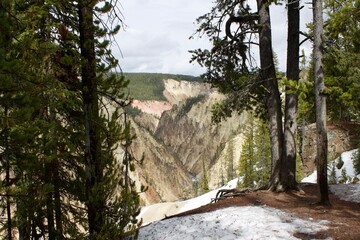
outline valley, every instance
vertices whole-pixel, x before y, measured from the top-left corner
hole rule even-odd
[[[211,107],[216,102],[221,100],[225,97],[206,84],[196,81],[189,81],[177,79],[167,79],[160,75],[157,79],[153,79],[149,82],[156,81],[157,90],[153,89],[152,96],[133,101],[132,108],[139,110],[130,115],[132,120],[132,127],[137,137],[132,146],[132,151],[137,160],[144,156],[144,161],[142,165],[137,165],[136,170],[132,177],[137,182],[149,187],[146,192],[140,194],[143,206],[161,202],[169,202],[187,199],[199,195],[199,183],[205,170],[210,190],[218,188],[228,181],[229,161],[232,165],[232,171],[236,174],[244,138],[244,130],[247,126],[248,113],[244,113],[240,115],[236,114],[220,124],[216,125],[211,122]],[[343,125],[334,123],[329,125],[329,147],[333,158],[337,157],[340,153],[354,148],[354,130],[359,128],[358,124]],[[315,134],[314,124],[302,127],[302,140],[300,161],[303,176],[307,176],[314,170]],[[161,96],[153,95],[154,91],[159,93],[162,88]],[[142,88],[150,89],[149,85]],[[130,88],[130,92],[136,90]]]

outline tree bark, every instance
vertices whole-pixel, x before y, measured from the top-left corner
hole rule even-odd
[[[12,223],[11,208],[10,185],[11,185],[10,180],[10,161],[9,154],[10,150],[9,141],[9,133],[10,129],[9,122],[9,107],[7,102],[5,101],[1,107],[3,111],[4,126],[2,126],[3,128],[0,132],[2,132],[2,137],[4,142],[2,143],[4,148],[3,150],[1,162],[2,162],[2,165],[5,165],[5,183],[6,203],[7,225],[7,238],[11,240],[12,238]],[[0,44],[0,49],[6,49],[11,43],[12,39],[10,33],[10,24],[9,17],[7,12],[10,8],[10,4],[1,3],[0,10],[0,18],[4,27],[1,29]],[[4,93],[2,90],[1,95],[6,95],[6,89]]]
[[[55,240],[55,226],[54,217],[53,198],[53,191],[50,191],[46,193],[46,211],[47,221],[48,235],[48,239],[51,240]],[[45,179],[44,179],[46,184],[51,184],[52,182],[52,169],[53,167],[51,161],[50,163],[46,163],[45,166],[44,173]]]
[[[272,171],[269,189],[276,191],[283,191],[284,189],[281,176],[283,152],[283,139],[284,141],[283,132],[280,94],[277,81],[272,49],[271,35],[270,14],[268,5],[269,3],[263,0],[257,0],[259,19],[259,37],[260,59],[261,70],[260,75],[260,79],[263,83],[267,91],[265,102],[269,124],[269,129],[271,145]]]
[[[103,215],[105,206],[103,196],[99,196],[98,185],[103,180],[103,170],[101,164],[100,154],[101,148],[100,144],[99,123],[99,113],[96,71],[95,38],[95,29],[93,21],[93,10],[95,2],[91,0],[85,0],[78,3],[79,25],[80,38],[81,62],[82,91],[85,119],[85,155],[84,153],[86,172],[86,185],[87,207],[89,230],[89,239],[95,239],[96,235],[101,232],[104,219]]]
[[[10,180],[10,167],[9,148],[9,139],[8,134],[9,130],[8,121],[9,116],[8,115],[8,107],[6,106],[5,105],[4,112],[5,117],[4,117],[6,124],[4,131],[4,135],[5,147],[3,154],[3,161],[6,165],[5,183],[6,189],[6,203],[7,223],[7,236],[9,240],[12,240],[12,225],[11,208],[10,187],[11,187]]]
[[[297,189],[296,174],[296,137],[297,123],[296,118],[298,107],[298,96],[294,93],[286,93],[285,100],[285,110],[284,133],[284,165],[283,163],[284,171],[284,182],[286,182],[289,189]],[[287,64],[286,75],[288,80],[299,81],[299,24],[300,20],[299,7],[299,0],[288,0],[288,33]],[[287,92],[289,90],[287,86],[286,88]]]
[[[58,159],[57,158],[54,162],[54,174],[53,178],[54,192],[54,205],[55,215],[56,231],[56,235],[57,239],[63,239],[63,232],[62,215],[60,191],[60,177],[59,172],[60,168]]]
[[[319,189],[320,196],[319,197],[319,204],[326,205],[330,205],[328,189],[327,172],[327,157],[328,151],[327,147],[328,143],[327,137],[326,122],[326,99],[323,93],[325,89],[322,58],[323,58],[323,50],[322,43],[323,29],[322,6],[322,0],[313,0],[313,8],[314,30],[314,45],[313,49],[314,65],[315,98],[316,112],[317,145],[317,153],[316,157],[317,165],[317,181]]]

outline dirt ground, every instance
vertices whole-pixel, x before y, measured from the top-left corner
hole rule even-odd
[[[311,239],[325,239],[329,237],[335,240],[360,240],[360,203],[349,202],[341,200],[336,196],[330,193],[330,198],[331,206],[327,206],[327,207],[316,205],[318,192],[316,184],[307,184],[305,185],[301,185],[302,192],[293,191],[286,193],[276,193],[268,191],[258,191],[247,193],[243,195],[232,198],[221,200],[215,203],[206,205],[197,209],[182,213],[175,216],[181,216],[207,212],[223,208],[234,206],[261,205],[265,205],[280,209],[294,216],[305,219],[323,220],[327,220],[331,222],[330,227],[328,230],[316,233],[311,235],[295,233],[294,236],[298,238],[306,240]]]

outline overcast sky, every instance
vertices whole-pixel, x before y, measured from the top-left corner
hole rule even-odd
[[[124,31],[120,31],[116,38],[120,47],[122,56],[118,49],[114,49],[115,56],[119,59],[123,72],[142,72],[183,74],[198,76],[206,71],[195,63],[189,63],[191,55],[188,51],[193,49],[202,48],[209,48],[209,43],[207,39],[188,39],[195,31],[197,27],[195,23],[196,18],[210,11],[213,4],[211,0],[121,0],[122,12],[124,16],[124,21],[127,26]],[[286,62],[286,42],[287,16],[285,6],[271,8],[273,42],[273,46],[279,60],[281,70],[285,72]],[[301,17],[302,23],[302,27],[312,19],[312,15],[309,4],[303,8]],[[309,52],[310,44],[305,44],[302,48]]]

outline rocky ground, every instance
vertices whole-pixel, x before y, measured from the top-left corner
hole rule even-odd
[[[360,240],[360,203],[351,202],[342,200],[332,193],[330,195],[331,206],[320,206],[316,204],[317,200],[317,186],[314,184],[302,184],[301,187],[302,191],[300,192],[293,191],[285,193],[276,193],[268,191],[258,191],[247,193],[238,197],[230,198],[189,211],[180,214],[175,216],[182,216],[206,212],[213,211],[218,209],[236,206],[244,206],[265,205],[282,210],[292,215],[303,219],[320,220],[327,220],[331,222],[330,229],[312,235],[295,233],[294,236],[301,239],[322,239],[331,238],[335,240]]]

